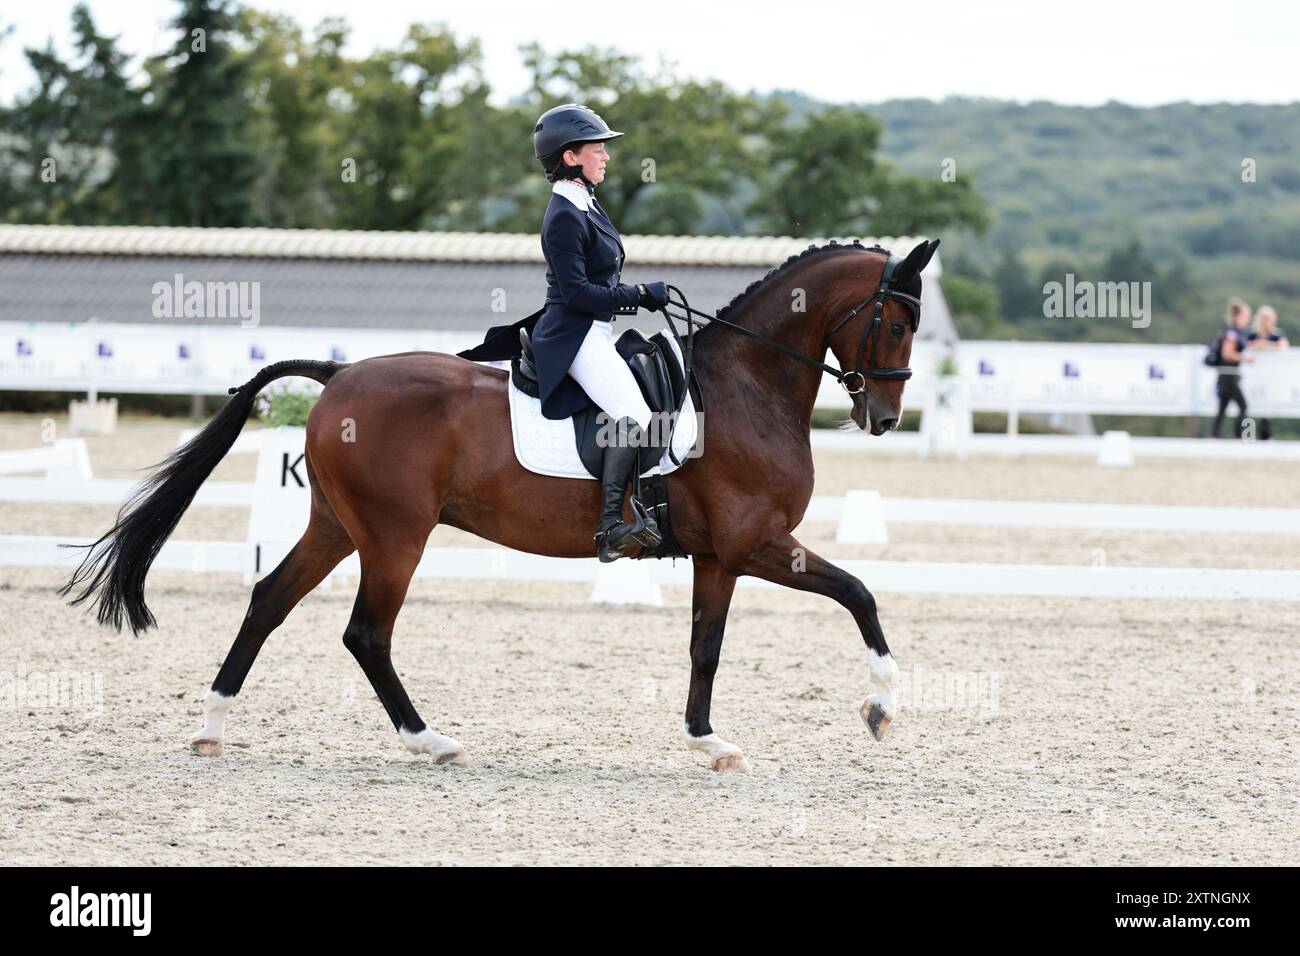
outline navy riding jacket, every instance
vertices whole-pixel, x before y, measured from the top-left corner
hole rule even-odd
[[[567,373],[593,321],[612,321],[613,314],[637,314],[639,295],[635,286],[619,283],[625,256],[618,231],[593,199],[585,212],[563,195],[553,192],[543,221],[541,243],[548,266],[546,303],[530,335],[536,359],[543,416],[552,419],[564,419],[589,405],[591,401],[579,384]]]
[[[614,314],[636,314],[639,295],[634,285],[619,284],[625,256],[618,231],[592,197],[587,211],[580,210],[570,199],[553,191],[543,221],[541,244],[547,264],[547,296],[542,309],[510,325],[490,328],[482,344],[455,354],[472,361],[499,361],[520,355],[519,329],[528,328],[536,359],[543,415],[551,419],[564,419],[588,406],[592,401],[568,371],[593,321],[611,321]]]

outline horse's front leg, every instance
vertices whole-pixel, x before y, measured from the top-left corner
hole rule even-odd
[[[748,765],[740,748],[722,738],[713,731],[709,718],[713,682],[718,666],[727,615],[737,577],[726,572],[715,558],[693,557],[693,611],[690,650],[692,667],[685,719],[684,735],[689,749],[705,752],[713,769],[720,772],[748,771]]]
[[[895,685],[899,669],[889,650],[879,621],[875,599],[859,579],[805,548],[791,535],[785,534],[749,550],[746,554],[727,561],[730,570],[738,574],[746,574],[796,589],[824,595],[837,601],[853,615],[866,644],[871,688],[860,710],[875,740],[881,740],[897,712]]]

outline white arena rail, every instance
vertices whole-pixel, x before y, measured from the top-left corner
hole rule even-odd
[[[1160,437],[1128,437],[1127,442],[1135,458],[1192,459],[1250,461],[1300,461],[1300,441],[1253,441]],[[1098,457],[1102,449],[1103,436],[1049,435],[1024,435],[1010,436],[999,433],[977,433],[963,438],[963,449],[967,454],[1001,456],[1039,455]],[[857,432],[815,428],[811,436],[811,447],[816,450],[887,454],[911,453],[923,455],[930,449],[930,437],[919,432],[893,432],[876,437]]]
[[[0,502],[103,504],[121,505],[140,482],[134,479],[88,479],[0,477]],[[201,486],[192,504],[202,506],[251,507],[253,494],[252,482],[208,481]]]
[[[944,525],[1132,531],[1160,531],[1202,533],[1235,533],[1265,535],[1300,535],[1300,509],[1146,505],[927,498],[887,497],[880,499],[881,517],[885,524]],[[842,523],[845,519],[848,497],[814,496],[804,516],[804,522]]]
[[[228,452],[227,455],[250,453],[258,453],[261,449],[262,437],[260,429],[252,429],[241,432]],[[201,429],[197,428],[186,428],[181,431],[178,438],[177,447],[184,445],[196,436]]]
[[[1300,602],[1300,570],[1246,570],[870,561],[843,561],[838,564],[879,592],[962,595]],[[624,595],[637,603],[658,603],[658,585],[691,586],[692,572],[689,562],[623,562],[603,567],[594,559],[551,558],[496,548],[437,548],[427,550],[416,571],[416,577],[436,579],[549,581],[599,584],[604,573],[641,573],[648,588],[643,595]],[[153,566],[159,570],[202,572],[253,572],[258,562],[265,571],[280,561],[291,545],[260,549],[247,543],[169,541],[163,548]],[[0,537],[0,565],[61,567],[71,571],[82,552],[58,548],[59,542],[88,543],[92,539],[39,536]],[[334,573],[356,576],[358,567],[355,554]],[[777,587],[759,579],[742,577],[738,583],[746,587]],[[613,570],[624,563],[632,567]]]
[[[880,519],[887,525],[942,525],[996,527],[1029,527],[1128,531],[1163,531],[1197,533],[1234,533],[1264,535],[1300,535],[1300,509],[1202,506],[1128,505],[1088,503],[931,498],[880,497]],[[0,502],[103,504],[121,505],[140,482],[132,479],[87,479],[0,477]],[[254,491],[253,482],[209,481],[200,487],[192,506],[251,508]],[[803,522],[844,524],[849,497],[813,496]]]
[[[84,439],[60,439],[48,445],[35,448],[4,451],[0,451],[0,475],[9,475],[37,471],[43,472],[47,478],[78,479],[89,479],[93,475]]]

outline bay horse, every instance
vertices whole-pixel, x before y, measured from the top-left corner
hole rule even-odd
[[[93,598],[99,623],[121,629],[124,617],[135,635],[157,624],[144,599],[144,581],[152,562],[206,478],[234,444],[262,387],[283,376],[306,376],[325,386],[307,421],[305,457],[311,500],[308,528],[281,563],[255,584],[238,635],[204,699],[205,724],[190,740],[193,752],[207,757],[222,754],[225,720],[266,638],[339,562],[356,550],[361,568],[357,596],[342,640],[368,678],[406,747],[439,763],[467,763],[464,746],[424,724],[392,665],[391,648],[395,621],[432,529],[440,522],[516,550],[566,558],[594,558],[591,530],[601,507],[599,482],[542,476],[522,468],[513,452],[506,371],[440,352],[406,352],[349,363],[294,359],[268,366],[239,388],[200,433],[161,462],[123,504],[113,528],[91,545],[60,595],[84,587],[71,605]],[[897,711],[894,689],[898,668],[885,640],[874,598],[863,582],[802,546],[791,533],[803,518],[815,484],[809,427],[822,372],[834,374],[852,396],[851,421],[876,437],[897,426],[919,310],[920,274],[939,243],[921,243],[904,259],[855,243],[811,246],[750,285],[694,336],[693,363],[697,388],[709,405],[701,415],[705,452],[666,477],[672,528],[692,561],[691,675],[683,731],[688,748],[703,752],[717,772],[748,769],[742,750],[713,731],[709,704],[736,579],[743,574],[828,597],[850,611],[865,643],[869,693],[861,711],[875,739],[881,739]],[[845,373],[822,363],[829,348]]]

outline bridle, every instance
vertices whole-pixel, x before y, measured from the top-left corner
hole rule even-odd
[[[833,326],[827,337],[828,344],[839,329],[870,303],[875,302],[871,321],[865,329],[853,370],[847,373],[837,373],[838,380],[849,394],[857,394],[865,390],[867,378],[907,381],[912,375],[911,367],[894,367],[884,368],[876,366],[875,357],[882,317],[884,302],[888,299],[901,302],[907,306],[912,316],[911,328],[914,335],[919,329],[920,309],[920,299],[892,287],[894,273],[903,259],[891,254],[887,260],[877,292],[850,311]],[[870,342],[871,348],[871,366],[865,370],[861,366]],[[856,375],[860,384],[856,389],[850,388],[845,380]]]
[[[751,330],[692,308],[679,288],[669,285],[668,289],[680,298],[680,302],[670,301],[669,305],[686,310],[686,315],[671,314],[666,307],[661,310],[666,318],[687,322],[686,345],[670,321],[669,328],[682,348],[686,375],[690,376],[695,316],[728,326],[774,348],[832,375],[851,396],[865,391],[868,379],[906,381],[912,377],[911,367],[878,367],[875,361],[884,304],[886,300],[898,301],[907,306],[912,316],[911,327],[914,335],[919,327],[920,299],[893,287],[894,277],[904,258],[889,254],[877,290],[837,321],[826,338],[827,347],[838,330],[870,304],[875,303],[871,319],[865,328],[853,369],[846,373]],[[857,388],[850,388],[846,381],[856,376]],[[863,359],[869,357],[871,364],[868,368],[862,368]]]

